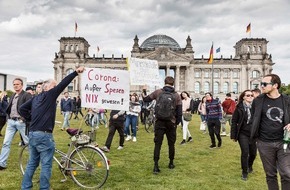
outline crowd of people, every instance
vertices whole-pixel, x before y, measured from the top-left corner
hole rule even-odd
[[[185,118],[185,114],[199,114],[201,123],[207,127],[203,131],[205,135],[208,131],[210,139],[209,149],[222,148],[222,136],[229,136],[233,142],[238,142],[241,150],[241,180],[247,180],[249,174],[254,172],[253,164],[259,151],[266,176],[268,189],[273,190],[279,189],[277,175],[278,171],[281,177],[281,183],[282,189],[290,189],[290,150],[284,152],[283,147],[283,138],[284,130],[290,131],[290,97],[279,93],[281,82],[279,76],[270,73],[262,79],[261,89],[245,89],[236,100],[232,99],[231,93],[227,93],[225,100],[220,100],[207,91],[201,99],[193,99],[188,92],[184,91],[179,94],[174,90],[174,78],[169,76],[165,78],[165,86],[148,94],[145,85],[141,95],[134,93],[130,95],[129,111],[117,110],[110,110],[109,122],[104,119],[105,109],[87,108],[87,115],[83,115],[80,96],[71,99],[66,91],[60,102],[61,113],[64,119],[61,130],[65,130],[70,127],[70,118],[79,119],[79,113],[82,118],[86,118],[92,130],[98,129],[99,124],[102,120],[109,129],[105,146],[100,148],[105,152],[109,152],[115,132],[118,131],[119,137],[119,144],[116,150],[123,150],[125,141],[137,142],[137,133],[140,119],[143,125],[148,115],[148,109],[154,108],[155,121],[154,132],[153,173],[157,174],[161,172],[159,164],[161,146],[165,135],[167,136],[169,156],[168,169],[175,169],[174,159],[175,155],[176,131],[178,124],[182,129],[182,140],[180,145],[193,142],[192,133],[189,128],[190,120]],[[6,169],[12,141],[16,132],[19,131],[22,140],[21,144],[29,144],[31,154],[23,179],[21,189],[32,189],[32,175],[41,162],[40,188],[49,189],[53,154],[55,149],[53,134],[57,102],[57,98],[67,86],[78,74],[84,71],[84,67],[79,67],[76,71],[67,76],[58,84],[53,80],[48,80],[37,85],[35,94],[29,89],[23,90],[23,81],[19,78],[13,79],[14,93],[9,99],[5,91],[0,93],[0,136],[4,136],[1,132],[3,127],[7,124],[0,156],[0,170]],[[227,123],[230,127],[230,131],[226,130]]]

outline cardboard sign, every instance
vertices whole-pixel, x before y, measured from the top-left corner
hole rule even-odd
[[[127,62],[130,73],[130,81],[131,85],[147,85],[145,84],[152,86],[160,86],[159,68],[158,63],[156,60],[150,60],[144,59],[134,58],[130,57],[132,58],[128,58]]]
[[[126,112],[129,108],[129,95],[130,91],[129,76],[129,72],[124,70],[116,70],[96,68],[86,68],[84,72],[81,76],[81,87],[82,107],[104,109],[125,110]]]

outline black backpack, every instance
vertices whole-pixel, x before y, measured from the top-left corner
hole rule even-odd
[[[175,93],[177,92],[172,92],[164,91],[162,88],[162,93],[160,94],[156,100],[155,111],[155,115],[157,119],[164,120],[170,120],[174,118],[175,116],[176,102],[175,97]]]

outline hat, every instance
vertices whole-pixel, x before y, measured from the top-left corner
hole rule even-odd
[[[226,95],[227,97],[231,97],[231,93],[227,93]]]
[[[26,87],[25,91],[32,90],[33,91],[32,87],[28,86],[29,87]]]

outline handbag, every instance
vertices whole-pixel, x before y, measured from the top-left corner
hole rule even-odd
[[[200,130],[205,131],[206,129],[206,123],[205,122],[201,122],[200,125]]]
[[[183,119],[186,121],[191,121],[192,119],[192,114],[190,112],[187,112],[183,113]]]

